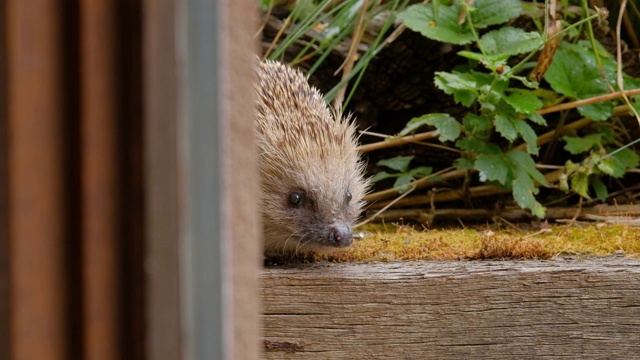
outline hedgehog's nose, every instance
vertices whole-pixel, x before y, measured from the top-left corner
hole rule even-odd
[[[339,224],[334,224],[329,229],[329,241],[333,246],[338,247],[346,247],[350,245],[353,240],[353,236],[350,227],[345,225]]]

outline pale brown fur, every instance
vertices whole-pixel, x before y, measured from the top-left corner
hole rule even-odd
[[[366,183],[363,177],[363,166],[357,151],[356,132],[349,119],[334,115],[329,109],[318,90],[310,86],[302,73],[280,63],[260,60],[257,67],[257,108],[256,112],[258,136],[259,164],[261,175],[261,196],[260,200],[264,229],[265,255],[286,255],[298,252],[323,251],[336,247],[348,245],[351,241],[350,234],[345,243],[332,242],[331,231],[348,229],[349,233],[363,206],[362,199],[366,191]],[[305,201],[295,207],[289,199],[293,191],[303,195]]]

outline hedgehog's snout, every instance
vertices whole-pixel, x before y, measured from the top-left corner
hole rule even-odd
[[[350,226],[343,224],[334,224],[329,227],[328,240],[331,245],[337,247],[346,247],[350,245],[353,241],[353,237],[352,232]]]

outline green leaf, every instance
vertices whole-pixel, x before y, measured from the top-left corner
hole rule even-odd
[[[602,158],[597,164],[598,169],[607,174],[617,178],[623,177],[627,170],[638,166],[639,158],[638,154],[627,148]]]
[[[396,16],[410,29],[420,33],[424,36],[431,39],[452,44],[463,45],[471,43],[475,38],[468,21],[460,24],[459,20],[463,5],[458,0],[449,5],[433,1],[427,4],[415,4]],[[473,10],[468,13],[476,29],[481,29],[489,26],[503,23],[520,15],[521,11],[521,5],[519,0],[476,0],[473,4]]]
[[[535,168],[535,163],[529,155],[521,151],[512,151],[507,154],[513,170],[513,178],[512,185],[514,198],[520,207],[530,209],[534,215],[540,218],[544,217],[546,209],[535,199],[534,195],[538,193],[539,189],[535,185],[534,180],[543,185],[546,185],[546,180],[542,174]]]
[[[600,201],[604,201],[607,199],[608,195],[608,191],[605,184],[603,183],[601,179],[598,178],[591,181],[591,186],[596,196]]]
[[[522,119],[516,118],[513,123],[516,129],[523,139],[527,144],[527,152],[534,155],[538,154],[537,140],[537,136],[534,130]]]
[[[546,208],[536,201],[534,194],[538,192],[533,193],[532,189],[536,190],[529,179],[525,177],[526,178],[517,178],[513,180],[512,187],[512,193],[514,198],[520,207],[530,209],[533,214],[539,218],[544,218]]]
[[[533,159],[530,155],[521,151],[515,150],[506,154],[515,168],[529,175],[532,179],[536,181],[543,186],[547,186],[547,181],[545,177],[541,172],[537,170],[535,161]]]
[[[379,172],[370,179],[370,181],[375,183],[376,182],[389,178],[393,178],[399,176],[396,174],[390,174],[385,171],[381,171],[383,172]]]
[[[578,154],[586,152],[598,146],[602,145],[602,134],[592,134],[582,137],[574,137],[564,136],[563,139],[567,144],[563,148],[572,154]]]
[[[458,24],[458,20],[460,12],[460,6],[457,2],[452,5],[448,5],[438,4],[437,11],[434,11],[434,2],[427,4],[417,4],[409,7],[403,12],[397,15],[398,19],[402,20],[405,25],[410,29],[419,33],[428,38],[439,41],[453,44],[462,45],[471,43],[474,39],[473,31],[466,24],[462,26]]]
[[[514,124],[514,118],[507,114],[503,113],[497,113],[494,118],[494,122],[496,130],[505,138],[510,141],[514,141],[517,137],[518,133]]]
[[[504,97],[504,100],[515,109],[516,112],[529,115],[534,113],[543,106],[543,102],[536,96],[530,91],[522,92],[518,91]]]
[[[441,116],[435,116],[426,120],[428,124],[436,127],[440,135],[438,139],[442,142],[448,141],[452,141],[456,139],[460,136],[461,131],[461,127],[456,119],[447,114],[438,114]]]
[[[410,170],[408,174],[414,177],[415,178],[421,178],[431,174],[434,168],[426,166],[422,166]]]
[[[571,187],[573,191],[585,198],[590,199],[588,192],[588,188],[589,182],[588,177],[585,173],[581,172],[575,172],[571,178]]]
[[[448,114],[442,113],[438,113],[434,114],[427,114],[410,120],[405,127],[399,134],[401,136],[407,135],[423,125],[428,125],[435,126],[440,134],[439,139],[442,142],[454,140],[460,135],[461,129],[460,124],[452,117]]]
[[[587,46],[580,44],[570,44],[563,41],[544,77],[554,90],[573,99],[584,99],[604,94],[609,92],[609,87],[598,68],[594,54]],[[583,115],[597,121],[607,120],[611,115],[615,104],[611,101],[578,107],[578,111]],[[609,58],[602,58],[605,76],[609,79],[615,80],[615,61]]]
[[[458,169],[463,170],[472,169],[474,166],[474,161],[470,159],[466,158],[459,158],[454,161],[454,166]]]
[[[472,106],[477,97],[477,85],[471,75],[458,73],[436,72],[434,81],[437,87],[445,92],[446,94],[454,96],[454,100],[466,107]]]
[[[466,50],[463,50],[456,53],[461,56],[475,61],[482,62],[487,60],[487,58],[484,54],[470,51]]]
[[[522,10],[521,1],[519,0],[477,0],[473,2],[474,11],[471,11],[471,18],[476,29],[481,29],[493,25],[501,24],[519,16]]]
[[[638,167],[640,160],[639,154],[628,148],[626,148],[614,153],[613,152],[611,156],[618,160],[625,169],[629,169],[633,168]]]
[[[483,133],[491,129],[492,125],[490,120],[488,117],[471,113],[467,113],[463,119],[463,125],[465,129],[469,132],[474,133]]]
[[[475,162],[475,167],[479,172],[480,179],[482,182],[491,181],[497,181],[501,184],[506,185],[509,174],[509,165],[506,161],[503,153],[498,155],[479,155]]]
[[[395,182],[394,185],[395,188],[398,188],[398,192],[401,194],[409,190],[411,188],[407,185],[411,182],[415,180],[414,179],[411,175],[405,174],[398,177]]]
[[[536,32],[527,32],[522,29],[506,26],[496,30],[490,31],[482,36],[479,41],[479,46],[482,48],[489,58],[498,59],[506,59],[514,55],[530,52],[542,47],[544,42],[541,35]]]
[[[408,170],[409,164],[414,157],[415,156],[399,156],[392,158],[378,161],[377,164],[379,166],[384,166],[399,172],[405,172]]]
[[[532,114],[528,114],[528,118],[533,122],[539,125],[543,126],[547,126],[547,123],[545,119],[539,114],[535,113],[530,113]]]
[[[461,149],[469,152],[475,154],[498,154],[502,152],[499,147],[486,141],[480,139],[475,137],[466,137],[468,138],[458,140],[456,143],[456,146]]]
[[[613,113],[614,107],[614,103],[610,101],[605,102],[578,107],[577,109],[580,114],[584,116],[592,119],[595,121],[603,121],[609,119]],[[600,95],[600,93],[596,95],[589,95],[584,98]]]

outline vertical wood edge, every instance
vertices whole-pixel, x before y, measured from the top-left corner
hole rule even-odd
[[[258,42],[254,37],[258,22],[258,10],[254,0],[228,0],[223,2],[222,18],[225,19],[221,52],[224,78],[224,117],[226,124],[224,139],[228,139],[226,144],[225,183],[225,204],[229,209],[226,221],[230,229],[230,237],[225,239],[230,247],[231,257],[231,277],[233,292],[230,298],[233,327],[233,354],[229,359],[256,359],[260,357],[259,294],[259,277],[262,255],[261,226],[258,205],[259,191],[258,187],[259,179],[255,133],[254,108],[254,74],[255,58]]]
[[[6,29],[7,20],[5,11],[6,7],[4,1],[0,1],[0,359],[8,359],[10,354],[9,345],[9,323],[10,319],[9,296],[8,231],[8,187],[7,180],[8,176],[7,165],[8,156],[7,152],[8,148],[7,125],[7,81],[6,72],[7,68]]]
[[[144,118],[145,214],[144,220],[146,243],[144,266],[145,275],[146,335],[145,353],[150,360],[168,360],[181,359],[182,326],[180,319],[179,253],[178,242],[182,218],[182,206],[178,191],[182,169],[179,167],[177,153],[177,116],[178,102],[176,42],[175,32],[176,14],[176,0],[156,0],[143,2],[143,52],[142,56],[143,68]]]

